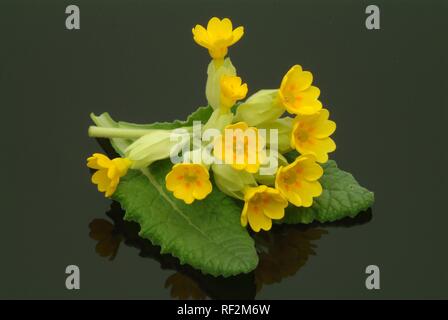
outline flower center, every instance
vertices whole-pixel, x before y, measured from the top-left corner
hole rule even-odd
[[[253,206],[254,211],[258,211],[264,207],[262,206],[268,205],[270,202],[270,198],[268,195],[264,194],[257,194],[251,199],[251,203]]]
[[[290,185],[295,183],[297,179],[297,175],[295,171],[290,170],[286,172],[283,178],[284,183]]]
[[[295,134],[297,139],[301,142],[305,142],[307,141],[309,137],[309,133],[305,130],[297,130],[296,134]]]
[[[192,183],[196,181],[197,180],[197,176],[193,174],[187,173],[184,176],[184,180],[188,183]]]

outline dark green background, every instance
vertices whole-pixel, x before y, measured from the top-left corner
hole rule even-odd
[[[376,193],[371,222],[349,228],[325,226],[329,233],[316,242],[315,254],[299,272],[277,284],[264,286],[256,298],[448,298],[448,281],[446,185],[446,118],[447,68],[446,63],[447,1],[227,1],[76,1],[2,1],[0,5],[0,89],[2,156],[0,259],[0,298],[170,298],[170,291],[164,288],[165,279],[175,272],[161,269],[156,260],[139,257],[139,250],[122,244],[114,262],[95,254],[96,241],[89,238],[89,223],[95,218],[103,218],[111,203],[94,189],[84,159],[93,152],[101,150],[96,141],[87,137],[89,113],[108,111],[117,119],[136,122],[170,121],[184,118],[198,106],[206,103],[204,89],[209,58],[206,51],[193,42],[190,29],[197,23],[205,24],[211,16],[230,17],[235,25],[244,25],[246,33],[241,41],[230,49],[230,56],[239,73],[249,86],[250,94],[262,88],[276,88],[289,67],[298,63],[314,73],[316,85],[321,88],[323,102],[338,125],[335,137],[338,148],[333,156],[342,168],[353,173],[360,183]],[[81,31],[65,30],[65,6],[76,3],[81,9]],[[376,3],[381,8],[381,30],[371,31],[365,29],[365,6]],[[81,268],[81,291],[65,290],[65,266],[75,264]],[[365,290],[365,266],[375,264],[381,268],[381,290]],[[233,284],[235,295],[242,289]]]

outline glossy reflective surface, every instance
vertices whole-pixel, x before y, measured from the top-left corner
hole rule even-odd
[[[93,219],[89,225],[90,231],[90,237],[96,241],[95,251],[98,255],[111,261],[115,259],[120,247],[125,246],[136,248],[141,257],[149,258],[159,263],[161,268],[174,271],[166,278],[164,287],[168,289],[172,298],[185,299],[253,299],[262,291],[265,286],[281,282],[289,277],[295,276],[306,263],[310,259],[317,254],[317,248],[316,241],[325,235],[334,227],[353,227],[369,222],[372,216],[371,210],[362,213],[354,219],[346,219],[330,224],[314,224],[306,226],[290,225],[276,226],[268,233],[253,234],[260,259],[258,267],[252,273],[228,278],[208,276],[186,265],[180,265],[177,259],[168,254],[160,254],[160,248],[152,245],[150,241],[141,238],[137,235],[140,229],[139,224],[122,220],[124,213],[118,203],[113,202],[110,209],[106,214],[109,219],[99,218]]]
[[[77,1],[81,11],[81,31],[65,30],[65,2],[45,1],[2,1],[0,5],[0,89],[2,152],[2,217],[0,239],[0,298],[135,298],[139,299],[193,297],[226,297],[292,299],[323,298],[448,298],[448,278],[446,192],[446,29],[446,1],[375,1],[381,7],[381,31],[369,31],[364,27],[366,3],[355,1],[261,1],[254,2],[224,1],[213,3],[206,1],[172,2],[158,1]],[[191,28],[197,23],[205,23],[211,15],[230,16],[235,24],[246,26],[246,35],[230,51],[231,58],[252,93],[261,88],[276,88],[291,65],[299,63],[313,72],[323,102],[338,126],[335,136],[337,150],[332,156],[343,170],[353,173],[360,183],[375,192],[376,202],[372,210],[353,221],[335,225],[277,228],[274,233],[257,235],[257,241],[262,263],[254,273],[227,280],[203,276],[167,256],[160,256],[158,249],[136,237],[136,226],[122,222],[120,209],[96,191],[85,164],[86,156],[101,149],[96,141],[87,137],[90,112],[109,112],[117,119],[133,122],[171,121],[184,118],[198,106],[206,103],[204,92],[208,54],[191,39]],[[65,267],[70,264],[77,264],[81,271],[81,290],[68,292],[65,287]],[[379,265],[381,272],[381,290],[371,291],[365,289],[365,267],[372,264]]]

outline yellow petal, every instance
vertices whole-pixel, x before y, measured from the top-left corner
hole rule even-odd
[[[232,27],[231,23],[229,19],[223,19],[222,22],[219,18],[213,17],[208,23],[207,27],[207,31],[209,35],[211,41],[214,46],[228,46],[230,43],[232,35]]]
[[[232,45],[236,43],[236,42],[240,40],[244,33],[244,29],[241,25],[240,27],[237,27],[233,32],[233,38],[231,43],[229,44]]]
[[[116,167],[117,175],[120,177],[125,176],[132,163],[132,161],[127,158],[116,158],[112,160],[113,165]]]
[[[242,226],[245,227],[247,226],[248,219],[247,218],[247,214],[248,206],[249,206],[248,202],[245,202],[241,215],[240,220]]]
[[[284,212],[285,206],[281,203],[276,202],[278,201],[273,201],[264,206],[263,211],[264,209],[264,214],[268,217],[272,219],[280,219],[284,217]]]
[[[87,159],[87,165],[89,168],[96,169],[106,168],[109,164],[110,159],[106,156],[102,154],[98,153],[94,153],[92,156]]]
[[[315,139],[313,142],[313,150],[316,156],[317,161],[321,163],[324,163],[328,161],[328,153],[335,151],[336,147],[336,145],[332,139],[330,138],[325,138],[323,139]]]
[[[255,196],[255,194],[263,192],[268,188],[266,185],[259,185],[261,186],[254,187],[250,187],[246,189],[244,195],[244,199],[245,201],[249,201],[251,199]]]
[[[320,89],[314,86],[310,86],[310,87],[302,92],[301,91],[301,96],[307,99],[317,100],[320,95]]]
[[[182,200],[187,204],[191,204],[194,200],[194,199],[191,188],[188,188],[183,185],[179,185],[174,191],[173,194],[176,198]]]
[[[180,175],[179,175],[175,172],[172,170],[167,174],[165,178],[166,186],[167,190],[173,192],[178,184],[180,179],[179,180]]]
[[[284,196],[288,199],[289,202],[298,207],[302,206],[302,199],[298,193],[291,191],[285,191],[287,192],[283,192]]]
[[[322,109],[322,103],[318,100],[312,100],[304,99],[301,101],[296,103],[288,108],[288,106],[286,106],[288,112],[297,114],[306,115],[312,115],[316,113],[320,110]]]
[[[261,209],[261,208],[257,211],[253,210],[249,204],[249,208],[247,213],[248,217],[248,220],[251,227],[255,232],[259,232],[261,229],[266,231],[270,230],[272,226],[272,222],[271,219],[264,215]]]
[[[248,164],[245,166],[245,170],[250,173],[254,173],[258,172],[260,165],[261,164],[257,163],[255,164]]]
[[[317,125],[313,133],[315,137],[320,139],[328,137],[334,133],[336,129],[336,123],[333,121],[329,120],[325,120],[325,121],[318,124]]]
[[[107,170],[103,169],[99,170],[93,174],[91,180],[94,184],[98,185],[98,189],[100,192],[104,192],[106,191],[108,186],[109,186],[110,180],[107,176]]]
[[[107,175],[109,179],[113,179],[118,173],[116,166],[110,166],[107,171]]]
[[[221,31],[224,35],[231,34],[233,28],[231,20],[227,18],[225,18],[221,20],[221,26],[220,24]]]
[[[105,193],[105,196],[108,197],[112,196],[115,191],[116,191],[117,185],[118,184],[113,184],[109,185]]]
[[[311,72],[307,71],[301,71],[303,72],[298,72],[293,74],[290,81],[293,81],[296,86],[296,90],[304,91],[310,87],[313,80],[313,77]]]
[[[210,47],[210,42],[208,34],[206,30],[203,26],[199,25],[196,25],[195,28],[192,29],[193,37],[193,38],[195,42],[203,47],[208,48]]]
[[[200,164],[194,164],[194,171],[196,175],[197,175],[200,180],[207,180],[210,178],[210,174],[207,168],[204,166]]]
[[[319,196],[322,192],[322,188],[320,183],[316,181],[311,182],[303,181],[301,182],[301,186],[299,189],[295,190],[302,200],[302,206],[305,207],[309,207],[311,206],[313,202],[313,198]]]
[[[208,180],[204,180],[199,182],[200,184],[200,186],[195,186],[194,190],[193,191],[193,197],[196,199],[200,200],[204,199],[207,195],[211,193],[212,189],[212,185],[210,181]]]
[[[301,162],[301,166],[303,170],[302,174],[305,179],[309,181],[315,181],[321,178],[323,174],[323,170],[321,166],[315,162],[316,160],[314,156],[312,155],[307,155],[305,156],[300,156],[305,158],[305,160]]]

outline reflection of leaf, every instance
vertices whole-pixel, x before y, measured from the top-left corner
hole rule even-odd
[[[165,284],[165,288],[171,287],[171,291],[170,293],[172,298],[185,300],[186,299],[193,299],[202,300],[207,298],[203,291],[199,288],[197,283],[187,276],[177,272],[167,278]]]
[[[313,204],[310,208],[289,206],[286,211],[285,218],[281,221],[289,224],[306,223],[310,223],[314,221],[323,222],[333,222],[348,217],[354,217],[363,211],[371,207],[374,201],[374,194],[360,185],[351,174],[338,168],[335,161],[329,160],[327,163],[323,164],[324,174],[320,180],[319,180],[323,188],[323,193],[315,199]],[[291,161],[298,154],[294,151],[284,155]]]
[[[108,221],[103,219],[95,219],[89,224],[90,230],[90,237],[98,242],[96,246],[96,251],[100,256],[105,257],[109,257],[109,260],[113,260],[117,254],[119,246],[122,240],[122,236],[114,232],[114,225]]]
[[[228,278],[206,275],[186,264],[181,265],[178,259],[169,254],[161,254],[160,247],[152,245],[149,240],[142,238],[138,235],[140,228],[137,223],[123,220],[124,212],[117,202],[112,202],[111,210],[106,213],[113,221],[114,227],[105,229],[120,235],[127,246],[134,247],[140,250],[140,257],[150,258],[160,263],[161,269],[167,269],[174,270],[195,282],[198,288],[207,296],[213,299],[253,299],[255,295],[255,286],[252,273],[240,275]],[[103,219],[94,219],[98,221]],[[234,289],[238,286],[238,290]]]
[[[188,296],[195,299],[200,293],[213,299],[254,299],[256,292],[260,291],[264,285],[280,282],[286,277],[293,276],[305,265],[311,255],[315,255],[316,244],[313,242],[328,232],[320,227],[351,227],[367,223],[373,218],[370,209],[353,218],[342,219],[337,222],[321,224],[317,223],[303,227],[292,225],[277,225],[269,232],[255,233],[255,240],[260,260],[259,265],[255,271],[247,274],[227,278],[205,275],[189,266],[180,264],[179,260],[168,254],[160,254],[160,247],[155,246],[149,241],[138,236],[139,225],[133,222],[123,220],[124,213],[120,206],[117,202],[113,202],[107,215],[113,220],[113,224],[103,219],[95,219],[89,224],[91,231],[90,236],[97,241],[108,241],[114,237],[123,241],[128,246],[140,249],[140,256],[153,259],[159,262],[162,269],[173,269],[180,275],[172,275],[166,281],[166,286],[174,290],[173,297]],[[106,248],[116,248],[113,250],[97,250],[98,254],[105,256],[115,256],[119,241],[117,245],[105,245]],[[197,285],[187,284],[188,280]],[[179,283],[183,285],[175,286]]]
[[[326,229],[312,228],[305,230],[290,226],[287,226],[278,230],[274,230],[270,233],[259,233],[256,241],[260,249],[260,262],[255,272],[255,280],[258,293],[264,285],[281,282],[283,278],[291,276],[297,273],[299,269],[305,265],[311,255],[316,255],[315,250],[316,246],[313,241],[320,239],[322,235],[327,233]]]

